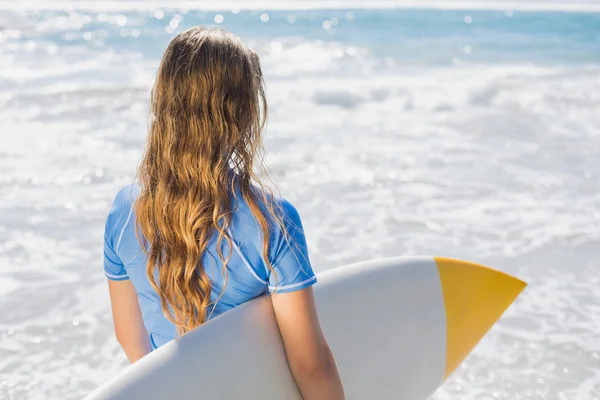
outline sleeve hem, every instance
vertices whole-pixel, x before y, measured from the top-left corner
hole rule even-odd
[[[127,275],[116,275],[110,274],[107,272],[105,272],[105,276],[110,280],[117,281],[129,280],[129,276]]]
[[[272,293],[287,293],[300,290],[313,285],[317,282],[316,276],[312,276],[312,277],[300,282],[287,285],[269,286],[269,291]]]

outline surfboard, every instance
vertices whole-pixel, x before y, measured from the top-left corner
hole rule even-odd
[[[314,291],[323,330],[336,359],[348,400],[381,399],[423,400],[433,393],[456,368],[527,285],[521,280],[487,267],[463,261],[438,257],[400,257],[366,262],[340,267],[320,273]],[[228,311],[146,356],[88,396],[87,400],[130,399],[194,399],[221,400],[248,399],[296,400],[301,398],[288,365],[269,296],[263,296]]]

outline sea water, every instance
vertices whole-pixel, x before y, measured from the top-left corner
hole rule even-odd
[[[281,192],[295,204],[302,215],[315,270],[320,271],[356,261],[388,256],[426,254],[449,256],[484,263],[530,282],[527,289],[433,399],[599,399],[600,390],[600,14],[593,3],[579,7],[549,3],[523,10],[514,3],[430,4],[430,8],[372,8],[322,2],[300,11],[282,1],[246,10],[251,1],[226,8],[216,3],[160,8],[149,2],[112,2],[11,4],[0,4],[0,399],[78,399],[126,367],[126,360],[113,335],[106,281],[102,271],[102,237],[104,220],[117,189],[132,182],[146,136],[149,93],[162,52],[174,34],[197,24],[219,25],[236,33],[261,56],[271,110],[266,139],[271,176]]]

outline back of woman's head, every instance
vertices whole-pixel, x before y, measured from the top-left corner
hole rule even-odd
[[[206,321],[212,286],[202,264],[202,257],[211,238],[218,234],[218,243],[231,240],[225,233],[230,223],[234,204],[232,197],[239,190],[264,232],[263,257],[268,261],[268,219],[261,211],[260,202],[268,202],[263,190],[253,190],[252,182],[260,183],[254,172],[255,163],[262,153],[262,134],[267,110],[263,79],[258,57],[235,36],[223,30],[196,27],[177,35],[168,45],[159,68],[152,92],[149,136],[146,151],[138,172],[141,191],[135,205],[139,236],[148,255],[148,278],[160,296],[164,313],[183,333]],[[226,265],[231,254],[223,255],[219,244],[216,249],[222,262],[223,274],[227,274]],[[266,209],[274,210],[268,203]]]
[[[185,183],[184,190],[188,188],[187,183],[180,180],[180,173],[194,173],[212,168],[213,176],[220,176],[219,172],[226,171],[232,162],[241,167],[241,173],[245,172],[242,163],[251,163],[253,155],[261,145],[261,132],[266,116],[266,102],[262,75],[258,58],[254,52],[246,48],[237,37],[224,30],[198,27],[184,32],[175,37],[168,46],[163,57],[152,94],[151,111],[153,120],[150,135],[150,146],[154,146],[159,155],[158,162],[164,161],[165,173],[174,173],[175,182]],[[183,171],[170,170],[170,162],[179,163],[176,167],[184,167]]]

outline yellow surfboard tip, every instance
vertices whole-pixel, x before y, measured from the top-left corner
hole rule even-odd
[[[502,272],[480,265],[463,261],[439,257],[434,257],[440,276],[446,314],[447,343],[446,350],[446,367],[445,374],[446,378],[453,372],[527,285],[524,281]]]

